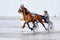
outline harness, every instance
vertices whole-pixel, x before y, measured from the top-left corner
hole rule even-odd
[[[31,13],[32,15],[33,18],[35,15],[35,13],[34,12]]]

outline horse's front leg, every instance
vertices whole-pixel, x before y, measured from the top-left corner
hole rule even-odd
[[[22,28],[24,28],[26,23],[27,22],[25,22]]]

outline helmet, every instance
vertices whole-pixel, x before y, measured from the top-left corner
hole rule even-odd
[[[47,12],[47,10],[44,10],[45,15]]]

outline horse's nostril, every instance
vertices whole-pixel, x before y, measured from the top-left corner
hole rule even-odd
[[[19,9],[18,12],[19,13],[20,13]]]

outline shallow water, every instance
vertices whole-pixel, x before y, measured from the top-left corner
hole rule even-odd
[[[31,33],[27,34],[23,33],[0,33],[0,39],[3,40],[60,40],[60,33]]]
[[[54,27],[54,32],[49,33],[46,31],[44,29],[41,24],[39,30],[40,28],[40,32],[35,33],[30,31],[29,29],[27,28],[26,28],[22,30],[27,32],[21,32],[22,28],[21,30],[20,25],[24,24],[23,23],[23,21],[17,20],[0,20],[0,40],[60,40],[60,29],[59,24],[60,26],[60,20],[54,19],[52,20]],[[29,31],[27,31],[28,29]],[[43,31],[42,32],[42,30],[43,30]]]

